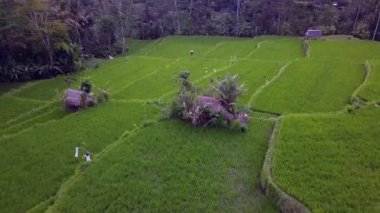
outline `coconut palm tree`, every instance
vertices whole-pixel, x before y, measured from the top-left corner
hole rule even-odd
[[[238,83],[239,77],[236,75],[232,76],[227,76],[222,79],[218,80],[215,84],[211,86],[211,89],[215,92],[222,103],[230,113],[234,113],[235,111],[235,105],[238,97],[245,91],[244,86],[244,84],[240,84]]]

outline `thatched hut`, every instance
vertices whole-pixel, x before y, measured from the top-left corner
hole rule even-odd
[[[93,94],[84,92],[85,91],[71,89],[67,89],[65,92],[64,98],[63,98],[65,109],[65,110],[70,111],[74,111],[78,110],[82,108],[94,106],[95,102],[95,98]]]

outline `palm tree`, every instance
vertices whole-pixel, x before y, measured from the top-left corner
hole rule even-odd
[[[236,75],[232,76],[227,76],[222,79],[218,81],[213,85],[211,87],[212,90],[216,92],[220,99],[222,103],[227,109],[230,113],[234,113],[235,111],[235,105],[238,97],[245,91],[244,86],[244,84],[239,85],[238,83],[239,77]]]

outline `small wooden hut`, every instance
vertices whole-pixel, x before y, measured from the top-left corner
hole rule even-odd
[[[305,38],[310,39],[312,39],[321,38],[323,35],[322,31],[320,30],[309,29],[305,34]]]
[[[84,108],[94,106],[95,102],[95,98],[93,94],[84,92],[85,91],[71,89],[67,89],[65,92],[64,99],[63,98],[65,109],[65,110],[70,111],[76,111],[82,108]]]

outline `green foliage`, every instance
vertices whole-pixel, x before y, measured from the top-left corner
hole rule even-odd
[[[225,106],[227,106],[229,111],[233,113],[235,112],[235,106],[237,102],[237,98],[243,93],[245,89],[243,84],[239,85],[238,81],[239,77],[236,75],[232,76],[226,76],[223,78],[215,82],[211,87],[212,90],[216,93],[218,98],[220,98]]]
[[[107,102],[109,99],[109,95],[107,91],[100,89],[99,88],[95,94],[96,102],[99,103]]]
[[[357,38],[365,39],[370,37],[370,32],[371,34],[368,24],[363,22],[359,22],[354,32],[353,33],[354,36],[359,37]]]
[[[241,130],[240,129],[240,122],[238,120],[234,120],[231,122],[230,129],[237,131]]]
[[[87,93],[90,93],[92,89],[93,85],[91,81],[87,79],[83,80],[81,83],[80,90],[81,90]]]
[[[238,120],[233,120],[231,123],[229,128],[235,131],[239,131],[243,133],[245,133],[248,129],[247,124],[243,123]]]

